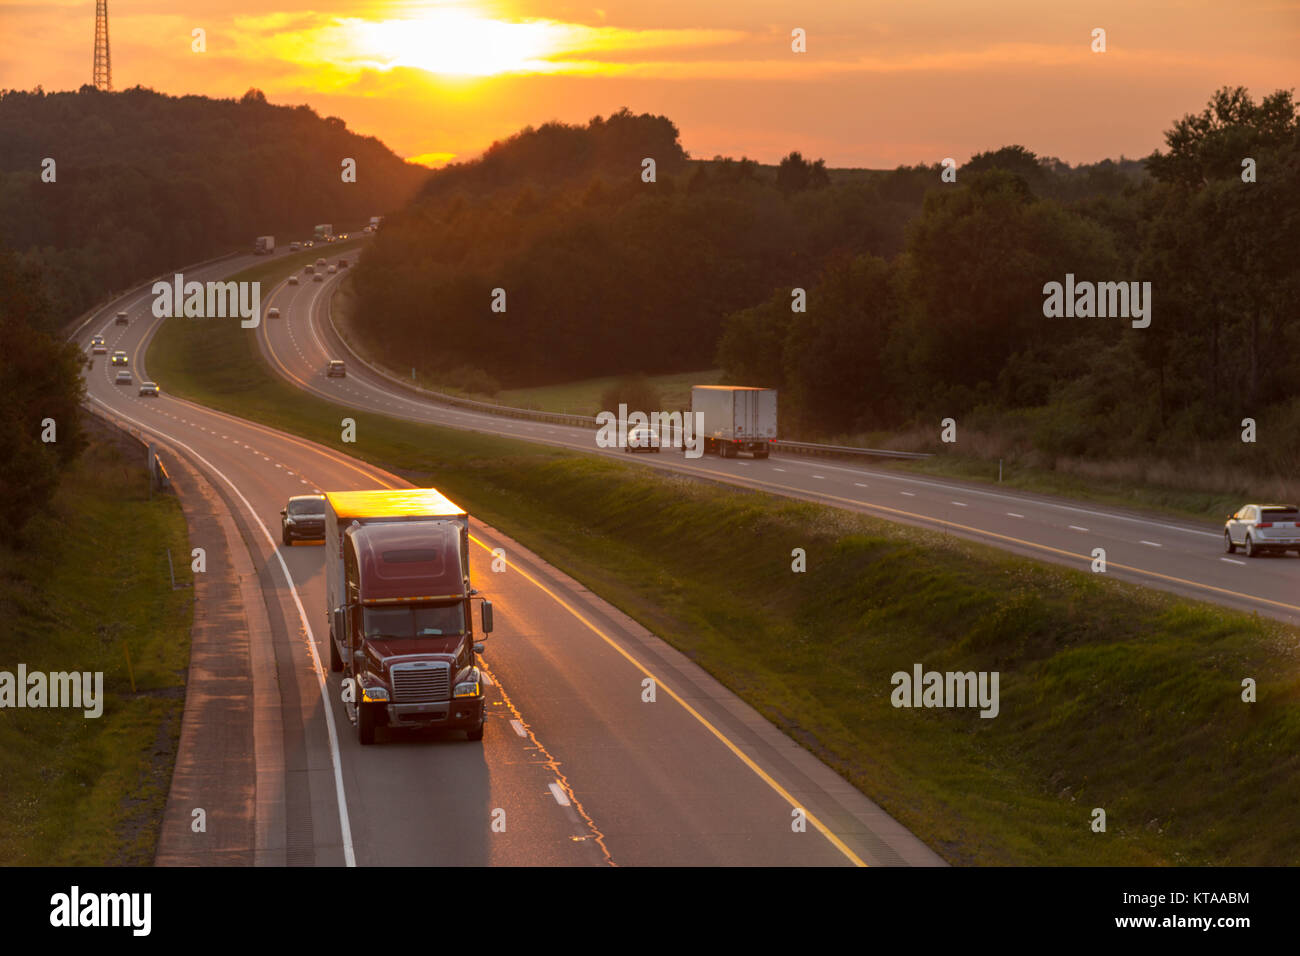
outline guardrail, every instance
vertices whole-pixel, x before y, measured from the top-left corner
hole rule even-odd
[[[63,334],[66,339],[73,339],[101,313],[113,310],[124,300],[136,295],[139,285],[121,294],[113,295],[94,306],[65,325]],[[202,268],[222,261],[240,256],[245,253],[236,251],[186,266],[186,271]]]
[[[594,417],[557,413],[492,404],[439,392],[414,384],[368,361],[357,353],[334,324],[331,295],[331,307],[328,311],[327,318],[334,333],[351,358],[379,377],[392,384],[421,398],[448,405],[500,416],[556,424],[595,428],[599,425]],[[928,459],[932,454],[778,440],[771,443],[773,449],[791,454],[854,457],[874,457],[904,459]]]

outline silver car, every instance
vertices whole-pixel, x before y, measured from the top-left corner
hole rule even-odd
[[[1268,551],[1284,552],[1290,549],[1300,551],[1300,509],[1293,505],[1275,505],[1248,504],[1227,519],[1224,531],[1225,552],[1232,554],[1241,546],[1249,559]]]

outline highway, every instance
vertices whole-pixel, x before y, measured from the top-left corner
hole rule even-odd
[[[256,863],[276,865],[942,865],[939,857],[886,814],[674,649],[497,530],[474,521],[473,580],[496,607],[496,631],[487,639],[488,725],[482,745],[452,734],[431,737],[391,733],[374,746],[360,747],[342,704],[339,676],[326,672],[323,549],[307,543],[284,547],[279,542],[278,513],[291,494],[322,490],[406,486],[398,477],[321,446],[172,397],[138,398],[148,340],[158,325],[147,286],[97,315],[75,337],[84,347],[96,331],[130,355],[135,385],[117,386],[104,355],[87,374],[87,400],[204,472],[234,515],[262,592],[264,608],[246,608],[252,627],[247,652],[253,666],[258,700],[270,700],[273,713],[237,707],[232,719],[249,722],[256,767]],[[312,283],[263,298],[293,316],[275,323],[269,340],[316,389],[388,401],[354,378],[324,382],[310,356],[321,354],[306,315],[325,285]],[[199,282],[230,275],[257,261],[250,255],[185,273]],[[508,571],[493,574],[487,557],[499,546],[508,554]],[[655,681],[657,701],[642,700],[645,680]],[[111,324],[119,307],[131,316],[126,328]],[[203,773],[186,800],[203,801]],[[792,826],[797,813],[806,814],[806,828]]]
[[[347,378],[326,379],[323,368],[330,357],[350,357],[326,314],[332,286],[347,273],[343,270],[321,283],[279,284],[268,304],[280,307],[282,319],[262,323],[258,338],[270,366],[295,385],[340,403],[391,416],[556,445],[744,487],[828,504],[908,524],[939,529],[1028,556],[1090,571],[1096,548],[1104,549],[1108,574],[1136,583],[1300,624],[1300,561],[1293,554],[1246,559],[1242,553],[1224,554],[1222,526],[971,483],[916,475],[845,461],[776,455],[766,460],[685,457],[680,450],[636,455],[596,446],[596,430],[503,417],[435,403],[403,390],[358,363],[349,360]]]

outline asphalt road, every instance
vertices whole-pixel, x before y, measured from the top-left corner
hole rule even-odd
[[[281,546],[277,514],[288,496],[309,491],[404,486],[403,480],[333,450],[171,397],[139,398],[136,385],[116,386],[106,356],[97,356],[87,378],[88,401],[141,430],[203,470],[232,508],[262,584],[267,627],[252,635],[250,656],[279,692],[278,732],[256,734],[258,805],[275,817],[274,826],[259,826],[258,862],[333,865],[752,865],[941,864],[940,858],[844,781],[666,644],[495,529],[474,522],[473,580],[495,606],[496,629],[487,642],[489,721],[482,745],[451,734],[438,737],[393,733],[374,746],[361,748],[341,702],[339,678],[326,670],[323,550],[317,545]],[[306,319],[327,283],[280,289],[264,306],[277,305],[289,316],[273,324],[267,343],[312,389],[393,411],[396,398],[355,378],[325,381],[321,371],[326,347]],[[97,330],[130,355],[135,384],[149,377],[142,357],[157,323],[146,286],[127,300],[128,327],[112,325],[113,306],[77,334],[83,347]],[[232,274],[255,260],[248,256],[186,274],[201,281]],[[501,546],[508,557],[504,574],[489,570],[490,551]],[[400,411],[433,419],[446,411],[412,407]],[[642,700],[646,680],[655,682],[656,702]],[[494,421],[495,428],[511,435],[516,424]],[[801,812],[808,822],[802,830],[792,824]]]
[[[349,362],[347,378],[325,378],[324,368],[328,358],[348,356],[326,314],[330,292],[345,271],[320,282],[277,286],[268,305],[279,306],[283,318],[263,323],[258,335],[265,356],[276,371],[300,387],[344,404],[397,417],[529,440],[633,460],[639,464],[868,513],[899,522],[941,529],[1025,555],[1090,571],[1096,548],[1104,549],[1108,575],[1300,624],[1300,560],[1293,554],[1246,559],[1242,553],[1224,554],[1222,526],[965,482],[920,476],[846,461],[775,455],[766,460],[684,457],[680,450],[638,455],[597,447],[595,430],[504,418],[431,402],[407,392],[355,362]]]

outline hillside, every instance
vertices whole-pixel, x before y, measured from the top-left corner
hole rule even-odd
[[[938,166],[902,167],[893,171],[835,170],[794,150],[776,167],[744,158],[691,159],[668,118],[622,111],[579,127],[554,122],[524,130],[488,150],[482,158],[435,172],[408,208],[391,217],[354,276],[361,315],[385,317],[360,328],[367,351],[455,386],[518,388],[627,373],[670,373],[712,367],[727,316],[764,303],[776,289],[811,288],[826,267],[865,254],[891,259],[904,252],[907,226],[920,217],[927,194],[941,186]],[[1140,164],[1130,161],[1075,168],[1022,151],[978,156],[962,173],[1012,160],[1027,168],[1035,194],[1065,200],[1114,196],[1146,178]],[[656,160],[654,182],[643,179],[644,159]],[[505,312],[491,307],[503,289]]]
[[[85,86],[78,92],[0,91],[0,243],[16,252],[24,265],[41,266],[55,321],[66,321],[112,289],[121,289],[161,271],[250,245],[257,234],[299,235],[317,222],[353,223],[396,209],[413,196],[429,170],[405,163],[375,138],[350,133],[341,118],[321,117],[308,107],[272,106],[254,89],[238,101],[193,96],[169,97],[140,87],[110,94]],[[344,157],[357,161],[356,183],[343,183],[340,174]],[[46,158],[54,161],[55,182],[42,181]]]

